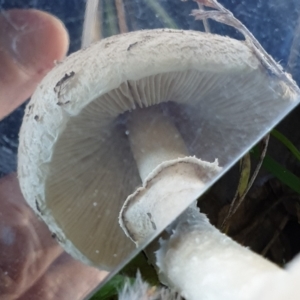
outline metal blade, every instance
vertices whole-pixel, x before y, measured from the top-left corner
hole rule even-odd
[[[227,101],[222,102],[222,108],[219,101],[214,101],[203,103],[197,109],[201,110],[204,117],[199,124],[196,116],[187,108],[183,113],[187,122],[187,126],[192,126],[192,124],[198,124],[198,128],[193,129],[197,131],[196,138],[190,142],[190,149],[196,153],[199,152],[197,147],[201,147],[201,159],[208,161],[213,161],[218,158],[219,163],[222,167],[222,171],[209,181],[201,191],[198,196],[199,197],[217,181],[222,176],[244,155],[271,130],[292,110],[300,103],[299,91],[292,81],[289,82],[291,88],[294,89],[292,97],[287,101],[282,101],[282,99],[273,100],[260,98],[258,102],[237,103],[231,106],[226,106]],[[122,260],[114,270],[110,272],[106,279],[91,293],[87,299],[98,290],[158,235],[164,228],[175,220],[191,202],[191,200],[175,213],[171,214],[166,213],[164,226],[157,228],[155,234],[149,236],[145,243],[133,251],[130,247],[124,250],[126,259]],[[258,50],[258,55],[265,65],[270,71],[270,82],[273,82],[272,76],[279,78],[283,74],[280,69],[277,74],[272,68],[273,60],[263,52],[256,40],[253,43],[254,51]],[[234,98],[235,92],[235,83],[229,80],[224,80],[224,87],[223,98],[230,99]],[[209,18],[208,13],[204,11],[203,15],[198,14],[199,19],[205,19]],[[290,78],[286,77],[281,80],[288,82]],[[273,89],[271,83],[266,89]],[[275,69],[279,66],[275,62]],[[165,210],[163,206],[159,209]],[[91,1],[94,5],[96,1]],[[86,28],[85,32],[90,32]],[[221,17],[224,19],[224,13]],[[87,14],[86,18],[90,18]]]

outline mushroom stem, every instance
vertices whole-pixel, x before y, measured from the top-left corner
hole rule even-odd
[[[205,215],[200,213],[194,201],[185,212],[164,231],[162,238],[151,243],[145,250],[150,261],[156,268],[162,282],[175,289],[188,300],[204,299],[241,300],[255,299],[255,295],[273,276],[285,276],[285,271],[247,248],[240,245],[211,225]],[[185,207],[198,197],[200,192],[208,181],[222,169],[217,165],[217,161],[213,163],[205,162],[195,157],[189,157],[188,151],[179,133],[166,114],[158,106],[132,112],[128,121],[129,138],[133,155],[137,163],[143,186],[127,198],[120,214],[120,224],[124,231],[137,245],[141,245],[156,232],[165,228],[168,219],[165,213],[175,216],[179,206]]]
[[[169,286],[174,288],[184,297],[189,300],[204,299],[241,300],[256,299],[255,296],[264,286],[270,280],[288,274],[283,269],[235,242],[210,224],[206,216],[200,212],[194,203],[171,225],[166,230],[167,238],[164,240],[160,237],[159,244],[160,249],[156,252],[156,265],[159,270],[161,280]]]
[[[137,164],[140,176],[143,182],[145,182],[146,177],[159,165],[163,162],[184,157],[189,156],[188,151],[182,138],[179,132],[165,112],[163,112],[160,106],[154,106],[143,109],[137,109],[131,112],[127,123],[128,135],[133,155]]]

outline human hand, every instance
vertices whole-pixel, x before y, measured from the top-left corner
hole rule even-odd
[[[55,60],[60,60],[65,56],[69,44],[68,35],[63,25],[59,20],[48,14],[37,10],[20,10],[17,9],[13,10],[0,12],[0,92],[0,120],[11,112],[27,99],[32,93],[37,85],[48,71],[53,68]]]
[[[25,202],[20,190],[16,174],[12,174],[0,180],[0,299],[7,300],[22,300],[81,299],[105,277],[107,273],[99,271],[91,267],[86,266],[75,260],[65,253],[53,238],[44,223],[39,220]],[[14,10],[0,13],[0,119],[7,115],[29,97],[41,79],[54,65],[54,60],[60,60],[64,57],[68,47],[68,35],[61,22],[48,14],[34,10]]]

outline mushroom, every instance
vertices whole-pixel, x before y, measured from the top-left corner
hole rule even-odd
[[[195,202],[164,231],[161,237],[148,245],[145,250],[149,260],[156,268],[161,282],[175,290],[187,300],[209,299],[236,300],[248,300],[255,299],[255,295],[273,278],[281,278],[286,275],[284,271],[274,264],[253,252],[249,249],[240,245],[211,225],[207,217],[200,212]],[[155,132],[151,125],[144,129],[143,122],[151,124],[151,120],[147,120],[148,112],[132,112],[134,119],[138,118],[139,122],[128,122],[128,127],[133,133],[134,138],[130,138],[132,150],[144,185],[127,198],[119,216],[119,222],[125,233],[137,246],[142,246],[154,235],[158,228],[165,228],[165,212],[175,215],[179,205],[183,202],[185,205],[190,201],[196,198],[198,192],[204,188],[206,183],[220,172],[220,168],[217,162],[211,163],[187,155],[183,158],[165,160],[149,173],[151,162],[152,154],[161,151],[164,147],[153,150],[153,144],[149,147],[145,146],[150,139],[151,133]],[[179,153],[181,148],[181,155],[185,153],[179,142],[179,148],[174,144],[169,153]],[[154,114],[155,128],[160,125],[160,118]],[[143,129],[139,135],[134,131],[140,132],[141,127]],[[144,172],[145,164],[148,172]],[[135,145],[141,145],[141,149]],[[145,178],[143,174],[148,174]]]
[[[218,163],[225,168],[247,147],[249,138],[255,141],[271,118],[284,112],[295,95],[288,85],[269,73],[246,43],[225,37],[198,32],[160,29],[134,32],[111,37],[69,56],[66,60],[55,67],[44,79],[35,92],[26,110],[20,133],[18,172],[21,188],[27,202],[46,223],[58,241],[70,254],[84,262],[105,270],[111,270],[129,256],[134,247],[118,224],[118,216],[124,202],[144,194],[145,189],[151,186],[151,193],[157,197],[156,207],[149,202],[143,219],[134,221],[150,228],[150,232],[144,232],[143,240],[149,234],[155,236],[201,194],[207,185],[222,172]]]
[[[237,243],[210,224],[208,219],[204,214],[200,213],[195,203],[194,203],[168,227],[161,237],[153,242],[144,249],[150,262],[155,266],[161,282],[177,292],[187,300],[209,299],[236,300],[246,300],[259,299],[255,296],[261,293],[266,285],[273,281],[287,280],[289,275],[286,271],[259,255],[253,252],[249,249]],[[139,239],[139,228],[137,228],[134,235],[136,244],[143,241]],[[145,228],[140,232],[144,234]]]

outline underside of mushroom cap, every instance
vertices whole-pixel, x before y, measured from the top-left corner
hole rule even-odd
[[[118,214],[125,200],[141,183],[136,165],[131,153],[126,131],[126,112],[134,109],[163,104],[182,136],[190,153],[211,162],[222,153],[221,165],[227,164],[248,141],[244,137],[250,138],[248,131],[255,136],[264,122],[283,109],[294,96],[287,86],[275,77],[271,77],[246,44],[226,37],[190,31],[162,30],[134,32],[109,38],[70,56],[47,75],[34,94],[26,110],[20,134],[18,170],[21,189],[27,202],[42,217],[63,247],[71,254],[84,262],[109,270],[122,261],[133,247],[118,224]],[[225,145],[222,149],[214,146],[218,143]]]

